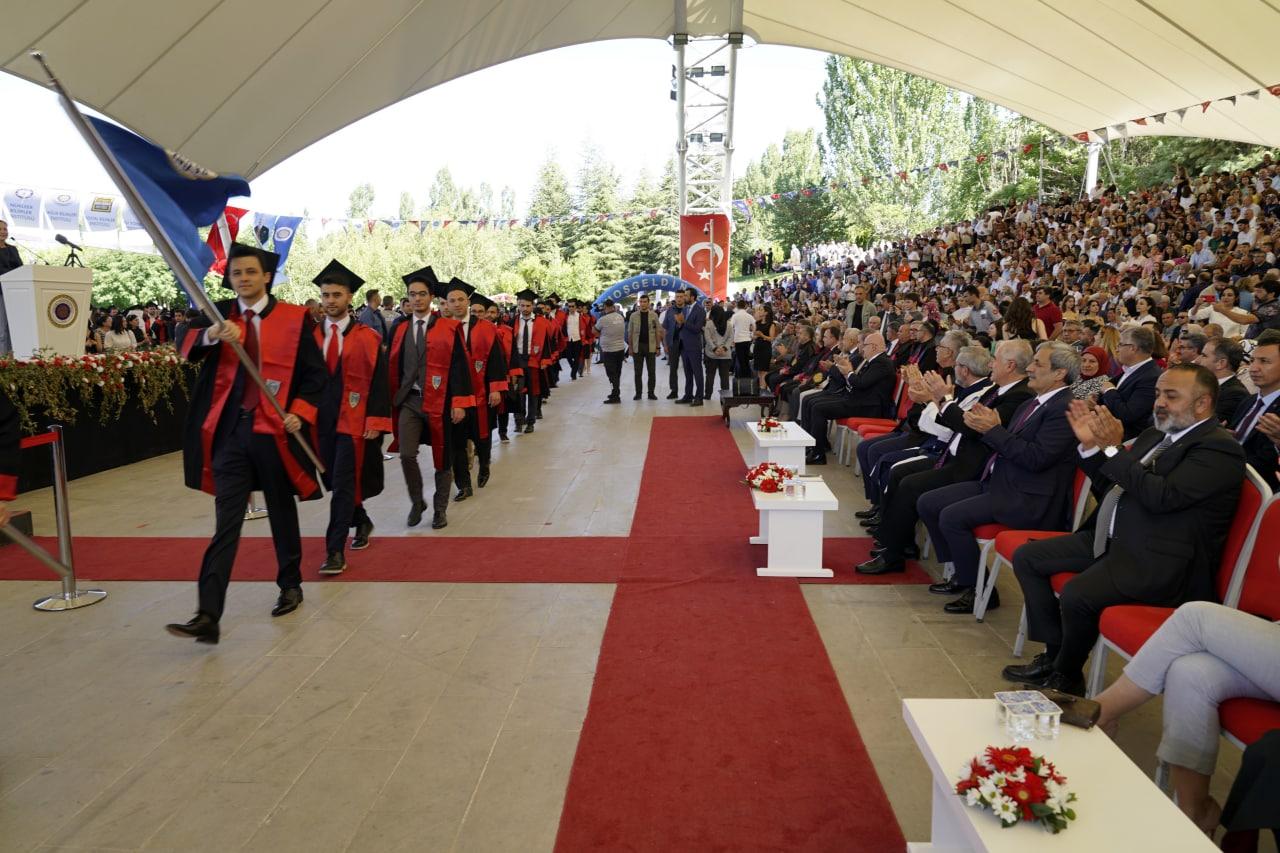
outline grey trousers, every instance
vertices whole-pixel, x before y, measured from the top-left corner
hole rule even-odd
[[[1280,702],[1280,624],[1210,602],[1190,602],[1179,607],[1168,621],[1146,642],[1124,670],[1129,679],[1146,692],[1164,695],[1163,736],[1156,754],[1162,761],[1211,776],[1216,766],[1220,731],[1218,706],[1230,698],[1255,698]]]

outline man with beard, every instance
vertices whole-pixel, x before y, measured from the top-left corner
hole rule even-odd
[[[326,559],[319,569],[320,574],[337,575],[346,569],[345,549],[347,530],[355,528],[352,550],[367,549],[374,526],[364,507],[364,501],[381,493],[383,486],[381,435],[392,431],[383,337],[378,331],[354,320],[350,311],[353,296],[364,280],[334,259],[314,280],[321,290],[321,306],[326,318],[315,330],[316,341],[324,356],[328,378],[319,406],[316,427],[319,454],[326,468],[325,480],[330,492],[330,518],[326,533]]]
[[[426,507],[423,495],[423,480],[417,457],[420,444],[430,445],[435,474],[432,527],[437,530],[447,526],[447,511],[452,474],[450,465],[460,433],[457,427],[475,403],[460,322],[431,312],[432,287],[442,288],[430,266],[404,276],[411,309],[410,315],[397,321],[392,330],[388,374],[392,402],[396,417],[393,422],[406,484],[412,504],[406,524],[411,527],[419,524]]]
[[[1219,385],[1212,373],[1200,365],[1182,364],[1171,367],[1159,377],[1153,410],[1155,425],[1139,434],[1131,448],[1124,448],[1124,424],[1103,407],[1090,408],[1086,401],[1073,401],[1066,414],[1079,445],[1080,466],[1105,493],[1094,515],[1073,534],[1026,544],[1015,552],[1012,567],[1025,595],[1029,638],[1045,643],[1045,650],[1026,665],[1005,667],[1004,678],[1083,696],[1083,666],[1097,639],[1102,611],[1110,605],[1139,604],[1173,608],[1189,601],[1215,599],[1214,578],[1225,539],[1236,510],[1245,469],[1245,451],[1213,417]],[[1078,573],[1056,597],[1049,578],[1060,572]]]

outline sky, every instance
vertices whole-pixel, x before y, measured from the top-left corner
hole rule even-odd
[[[573,180],[583,145],[594,144],[617,169],[627,192],[643,168],[656,177],[675,150],[675,102],[669,98],[673,50],[664,41],[626,40],[570,47],[505,63],[447,83],[376,113],[316,143],[252,181],[249,209],[279,214],[343,217],[352,188],[366,181],[375,185],[374,218],[397,216],[400,191],[410,191],[421,208],[436,172],[446,165],[459,186],[491,185],[496,200],[504,185],[515,189],[517,216],[525,215],[538,169],[552,151]],[[772,143],[780,143],[787,130],[823,127],[823,118],[815,100],[822,83],[825,54],[794,48],[757,45],[740,50],[736,93],[734,173],[736,177]],[[51,92],[10,75],[0,73],[0,100],[11,119],[11,131],[0,135],[0,183],[91,192],[111,191],[110,181],[70,125]]]

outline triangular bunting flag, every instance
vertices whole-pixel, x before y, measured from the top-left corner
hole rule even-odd
[[[1136,118],[1131,120],[1134,124],[1141,126],[1147,126],[1147,120],[1144,116],[1140,118]]]
[[[366,222],[366,228],[368,233],[372,233],[376,224],[376,220],[368,219]]]
[[[897,171],[897,176],[904,182],[908,180],[908,171]]]
[[[987,161],[989,155],[983,154],[978,154],[975,159],[976,163],[981,164]]]
[[[1212,101],[1205,101],[1200,104],[1202,110],[1202,114],[1207,111]]]
[[[1280,97],[1280,85],[1274,85],[1267,87],[1267,91],[1274,96]]]
[[[1152,118],[1159,124],[1163,124],[1165,120],[1166,113],[1155,114]]]
[[[1083,131],[1072,135],[1074,136],[1072,137],[1082,143],[1089,143],[1089,131]]]
[[[1175,111],[1178,117],[1179,121],[1182,121],[1184,118],[1188,108],[1183,108]]]
[[[1218,99],[1223,101],[1227,101],[1234,106],[1236,104],[1237,96],[1234,95],[1229,97]]]
[[[1245,94],[1249,97],[1255,100],[1259,99],[1262,90],[1254,90]]]
[[[941,171],[946,172],[949,170],[948,164],[944,162],[936,163],[936,168]]]

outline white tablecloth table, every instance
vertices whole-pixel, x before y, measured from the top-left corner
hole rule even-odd
[[[967,807],[954,788],[963,767],[989,745],[1006,746],[1013,743],[998,720],[996,699],[906,699],[903,703],[903,717],[933,775],[931,842],[907,844],[908,851],[1006,851],[1010,853],[1073,851],[1100,853],[1107,851],[1180,851],[1213,851],[1217,849],[1135,763],[1099,729],[1085,730],[1063,725],[1058,740],[1036,740],[1021,745],[1053,762],[1079,800],[1072,806],[1078,818],[1057,836],[1035,824],[1020,824],[1005,830],[990,811]]]
[[[766,544],[768,548],[767,567],[757,568],[757,575],[763,577],[832,577],[834,572],[822,566],[823,526],[823,512],[838,510],[838,501],[830,489],[820,478],[804,480],[805,494],[804,498],[785,497],[783,493],[766,493],[755,489],[751,490],[754,506],[759,512],[759,535],[750,538],[750,544]]]
[[[781,431],[776,430],[766,433],[759,432],[757,421],[749,421],[745,424],[753,438],[755,445],[755,464],[771,461],[781,466],[795,470],[797,474],[805,474],[805,451],[816,443],[814,438],[793,421],[780,422]]]

